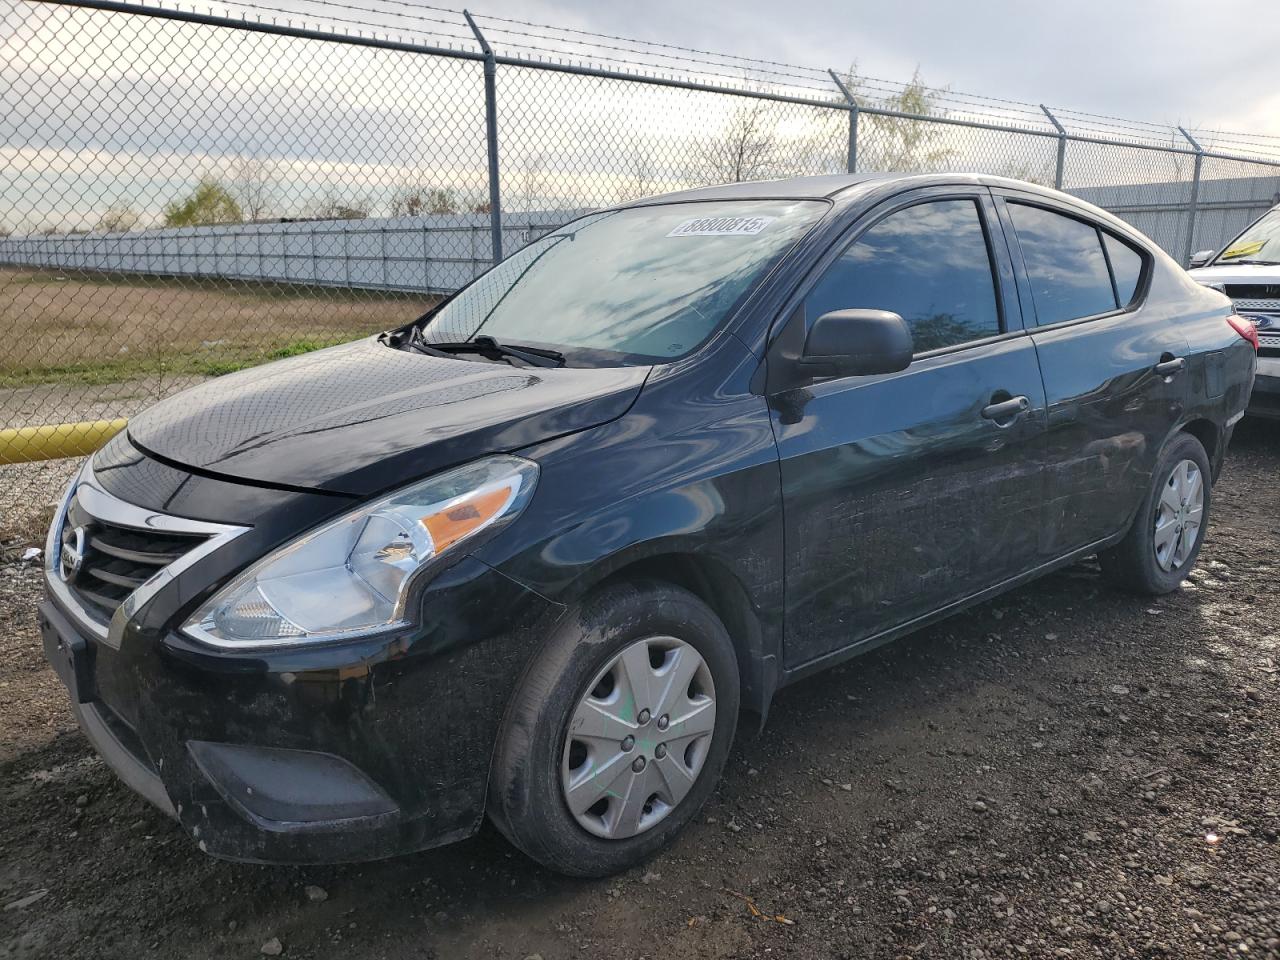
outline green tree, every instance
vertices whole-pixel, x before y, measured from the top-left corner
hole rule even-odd
[[[931,87],[926,83],[917,68],[911,80],[897,92],[878,96],[869,92],[854,63],[841,79],[861,107],[879,109],[912,116],[886,116],[864,113],[859,116],[858,171],[895,172],[931,172],[941,170],[951,163],[958,151],[946,143],[955,128],[937,121],[947,113],[939,102],[940,95],[947,92],[947,87]],[[844,104],[842,94],[834,98]]]
[[[201,179],[193,191],[184,199],[167,205],[164,212],[164,222],[166,226],[173,227],[236,223],[243,222],[242,208],[230,191],[216,180],[207,177]]]

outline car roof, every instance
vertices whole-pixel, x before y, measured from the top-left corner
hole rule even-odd
[[[896,173],[833,174],[770,180],[741,182],[696,188],[640,199],[624,206],[646,205],[661,202],[677,202],[702,200],[787,199],[808,199],[831,198],[861,188],[883,187],[900,182],[904,188],[943,184],[975,184],[1013,187],[1050,194],[1057,193],[1035,184],[1003,177],[961,172],[924,174]]]

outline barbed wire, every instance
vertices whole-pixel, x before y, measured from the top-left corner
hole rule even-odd
[[[731,89],[745,84],[768,85],[782,92],[840,101],[826,68],[550,23],[473,11],[492,47],[531,64],[558,62],[643,76],[696,82]],[[275,6],[255,0],[221,0],[244,16],[264,12],[337,25],[349,29],[401,32],[445,40],[448,47],[476,51],[480,48],[466,23],[462,9],[407,0],[366,0],[361,4],[332,0],[296,0],[296,6]],[[917,75],[905,81],[859,74],[855,66],[846,71],[870,106],[884,108],[918,83],[933,108],[948,116],[991,121],[1041,130],[1054,129],[1039,104],[1013,98],[953,90],[947,86],[930,86]],[[1137,144],[1183,146],[1176,124],[1052,106],[1053,115],[1071,133],[1121,139]],[[1280,157],[1280,136],[1202,127],[1188,127],[1190,131],[1257,157]],[[162,6],[162,0],[151,0],[149,5]]]

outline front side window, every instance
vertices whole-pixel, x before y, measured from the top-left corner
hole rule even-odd
[[[895,212],[870,227],[831,265],[806,298],[805,314],[808,325],[826,312],[844,309],[881,309],[899,314],[911,328],[916,354],[1000,334],[1000,321],[992,265],[978,204],[972,199],[925,201]]]
[[[1091,316],[1117,310],[1117,301],[1098,229],[1091,224],[1039,207],[1010,202],[1008,208],[1017,234],[1031,286],[1038,325],[1044,325]]]
[[[492,269],[445,304],[424,326],[421,336],[426,343],[461,342],[481,334],[505,343],[552,348],[565,354],[571,364],[589,365],[670,360],[687,354],[707,339],[827,208],[826,202],[805,200],[746,200],[663,204],[602,212],[579,219],[535,241]]]
[[[1227,246],[1214,262],[1224,264],[1254,264],[1273,265],[1280,264],[1280,210],[1271,210],[1248,228]]]

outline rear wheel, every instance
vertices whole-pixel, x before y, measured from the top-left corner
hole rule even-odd
[[[1134,592],[1150,595],[1164,594],[1176,590],[1195,564],[1206,530],[1211,497],[1211,476],[1208,458],[1199,440],[1188,434],[1180,434],[1165,447],[1153,475],[1152,487],[1143,502],[1129,532],[1119,545],[1098,555],[1104,572],[1119,585]]]
[[[702,806],[720,776],[735,731],[740,695],[736,655],[725,629],[709,608],[689,592],[666,583],[638,582],[611,585],[591,596],[561,624],[529,669],[508,712],[494,764],[489,805],[491,818],[519,849],[550,868],[573,875],[602,877],[639,863],[668,843]]]

